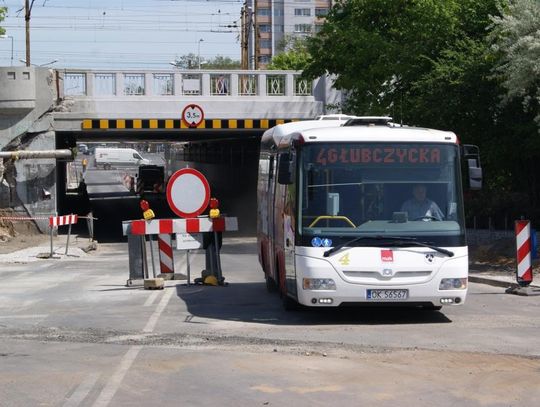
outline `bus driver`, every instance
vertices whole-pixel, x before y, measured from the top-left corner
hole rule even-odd
[[[401,212],[408,212],[408,220],[420,220],[433,218],[440,221],[444,218],[444,216],[438,205],[433,201],[426,197],[426,186],[422,184],[415,184],[413,188],[413,198],[404,202],[401,208]]]

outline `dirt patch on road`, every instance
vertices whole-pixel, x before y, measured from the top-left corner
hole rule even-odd
[[[46,243],[49,237],[41,233],[32,221],[15,221],[8,218],[15,217],[22,217],[21,215],[16,213],[10,209],[0,209],[0,254],[5,254]]]

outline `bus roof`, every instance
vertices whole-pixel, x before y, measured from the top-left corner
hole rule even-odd
[[[336,127],[332,129],[308,129],[296,132],[287,136],[291,138],[301,134],[305,143],[316,142],[416,142],[451,143],[457,143],[457,136],[452,132],[424,128],[393,125],[361,125],[357,126]],[[281,142],[289,142],[285,138]]]
[[[320,128],[339,127],[344,122],[331,120],[308,120],[304,121],[298,121],[277,125],[265,131],[261,140],[261,144],[272,144],[279,145],[282,139],[286,136],[290,136],[292,133],[305,131],[306,129]]]
[[[417,127],[402,126],[391,122],[391,118],[383,117],[359,117],[357,123],[349,125],[353,120],[344,126],[343,122],[335,120],[313,120],[292,122],[275,126],[264,133],[261,140],[261,148],[268,148],[272,145],[276,146],[289,144],[293,138],[297,138],[301,136],[306,143],[323,142],[417,142],[440,143],[458,143],[457,137],[453,132]]]

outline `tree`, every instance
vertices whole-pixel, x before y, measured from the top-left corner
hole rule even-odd
[[[208,69],[240,69],[240,61],[235,61],[228,57],[224,57],[218,55],[212,60],[207,61],[201,58],[201,68]],[[174,63],[175,66],[180,69],[198,69],[199,65],[198,56],[192,53],[184,55],[176,59]]]
[[[177,68],[182,69],[197,69],[198,67],[198,56],[193,53],[189,53],[189,54],[181,56],[180,58],[176,58],[174,62],[174,64]]]
[[[240,69],[241,65],[239,60],[232,60],[231,58],[218,55],[212,60],[207,61],[204,65],[204,69],[222,69],[231,70]]]
[[[413,2],[406,0],[339,0],[331,10],[320,32],[308,40],[308,51],[312,55],[312,59],[306,68],[306,75],[313,78],[329,73],[337,76],[335,84],[337,88],[347,90],[350,96],[349,103],[353,111],[364,114],[386,114],[392,110],[402,111],[401,103],[410,92],[414,82],[431,69],[431,61],[436,60],[445,46],[458,38],[457,27],[459,23],[458,16],[455,11],[458,7],[459,0],[438,1],[434,0],[418,0]]]
[[[0,7],[0,22],[4,20],[5,16],[5,15],[7,12],[7,8],[5,7]],[[0,35],[4,35],[5,33],[5,28],[4,30],[1,26],[0,29]]]
[[[533,112],[540,131],[540,2],[536,0],[514,0],[505,8],[501,8],[501,16],[492,17],[493,24],[490,36],[494,49],[500,57],[495,73],[499,76],[506,91],[503,103],[516,99],[521,101],[525,110]]]
[[[268,65],[268,69],[273,70],[304,70],[310,59],[310,55],[307,48],[307,39],[288,35],[283,38],[278,47],[281,52],[272,57],[271,63]]]

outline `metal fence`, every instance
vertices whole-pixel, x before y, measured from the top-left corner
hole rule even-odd
[[[182,96],[186,95],[219,96],[282,96],[313,97],[314,81],[303,79],[298,72],[290,71],[185,71],[131,71],[88,71],[66,70],[60,72],[63,82],[63,95],[77,97],[91,96],[96,97],[119,96]]]

